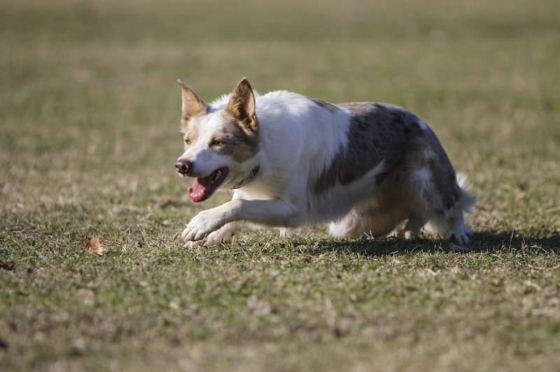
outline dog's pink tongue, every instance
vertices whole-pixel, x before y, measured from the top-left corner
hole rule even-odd
[[[196,178],[193,184],[189,187],[188,192],[190,198],[194,203],[199,202],[203,200],[207,197],[209,189],[204,184],[205,179],[202,179]]]

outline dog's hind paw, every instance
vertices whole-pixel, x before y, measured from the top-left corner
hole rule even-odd
[[[470,248],[465,246],[461,246],[450,242],[449,247],[452,252],[461,253],[466,252],[470,252]]]
[[[450,250],[451,249],[454,252],[466,252],[470,251],[470,248],[468,248],[469,239],[466,233],[462,234],[457,233],[453,233],[448,236]]]
[[[460,245],[468,245],[469,241],[468,235],[465,233],[451,233],[448,237],[449,240],[453,243]]]

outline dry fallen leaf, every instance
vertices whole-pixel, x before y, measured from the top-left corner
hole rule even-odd
[[[88,252],[101,256],[102,255],[106,252],[106,249],[104,245],[100,242],[98,237],[96,236],[92,236],[94,237],[87,237],[85,241],[85,247]]]
[[[2,269],[10,271],[14,270],[17,265],[18,264],[14,261],[0,261],[0,269]]]

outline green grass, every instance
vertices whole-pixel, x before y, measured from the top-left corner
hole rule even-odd
[[[201,370],[276,371],[300,370],[465,371],[557,371],[560,367],[560,30],[560,1],[538,0],[448,2],[424,0],[414,1],[270,2],[62,0],[55,2],[4,0],[0,9],[0,262],[15,261],[15,270],[0,269],[0,363],[2,370],[97,371]],[[474,231],[471,253],[460,254],[447,251],[440,241],[360,240],[332,240],[320,231],[303,231],[293,239],[283,241],[271,232],[242,230],[235,245],[187,250],[175,236],[202,207],[192,205],[172,165],[183,149],[179,129],[180,91],[174,80],[183,78],[207,101],[231,89],[242,76],[248,76],[256,90],[288,89],[333,102],[359,100],[385,101],[405,106],[428,121],[436,131],[458,170],[467,173],[480,200],[469,221]],[[83,239],[96,235],[109,250],[103,257],[86,253]],[[219,204],[226,196],[218,196],[203,208]]]

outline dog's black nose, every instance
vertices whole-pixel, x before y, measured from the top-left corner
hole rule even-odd
[[[175,166],[178,173],[184,176],[186,176],[192,167],[192,162],[191,162],[187,160],[182,160],[176,162]]]

